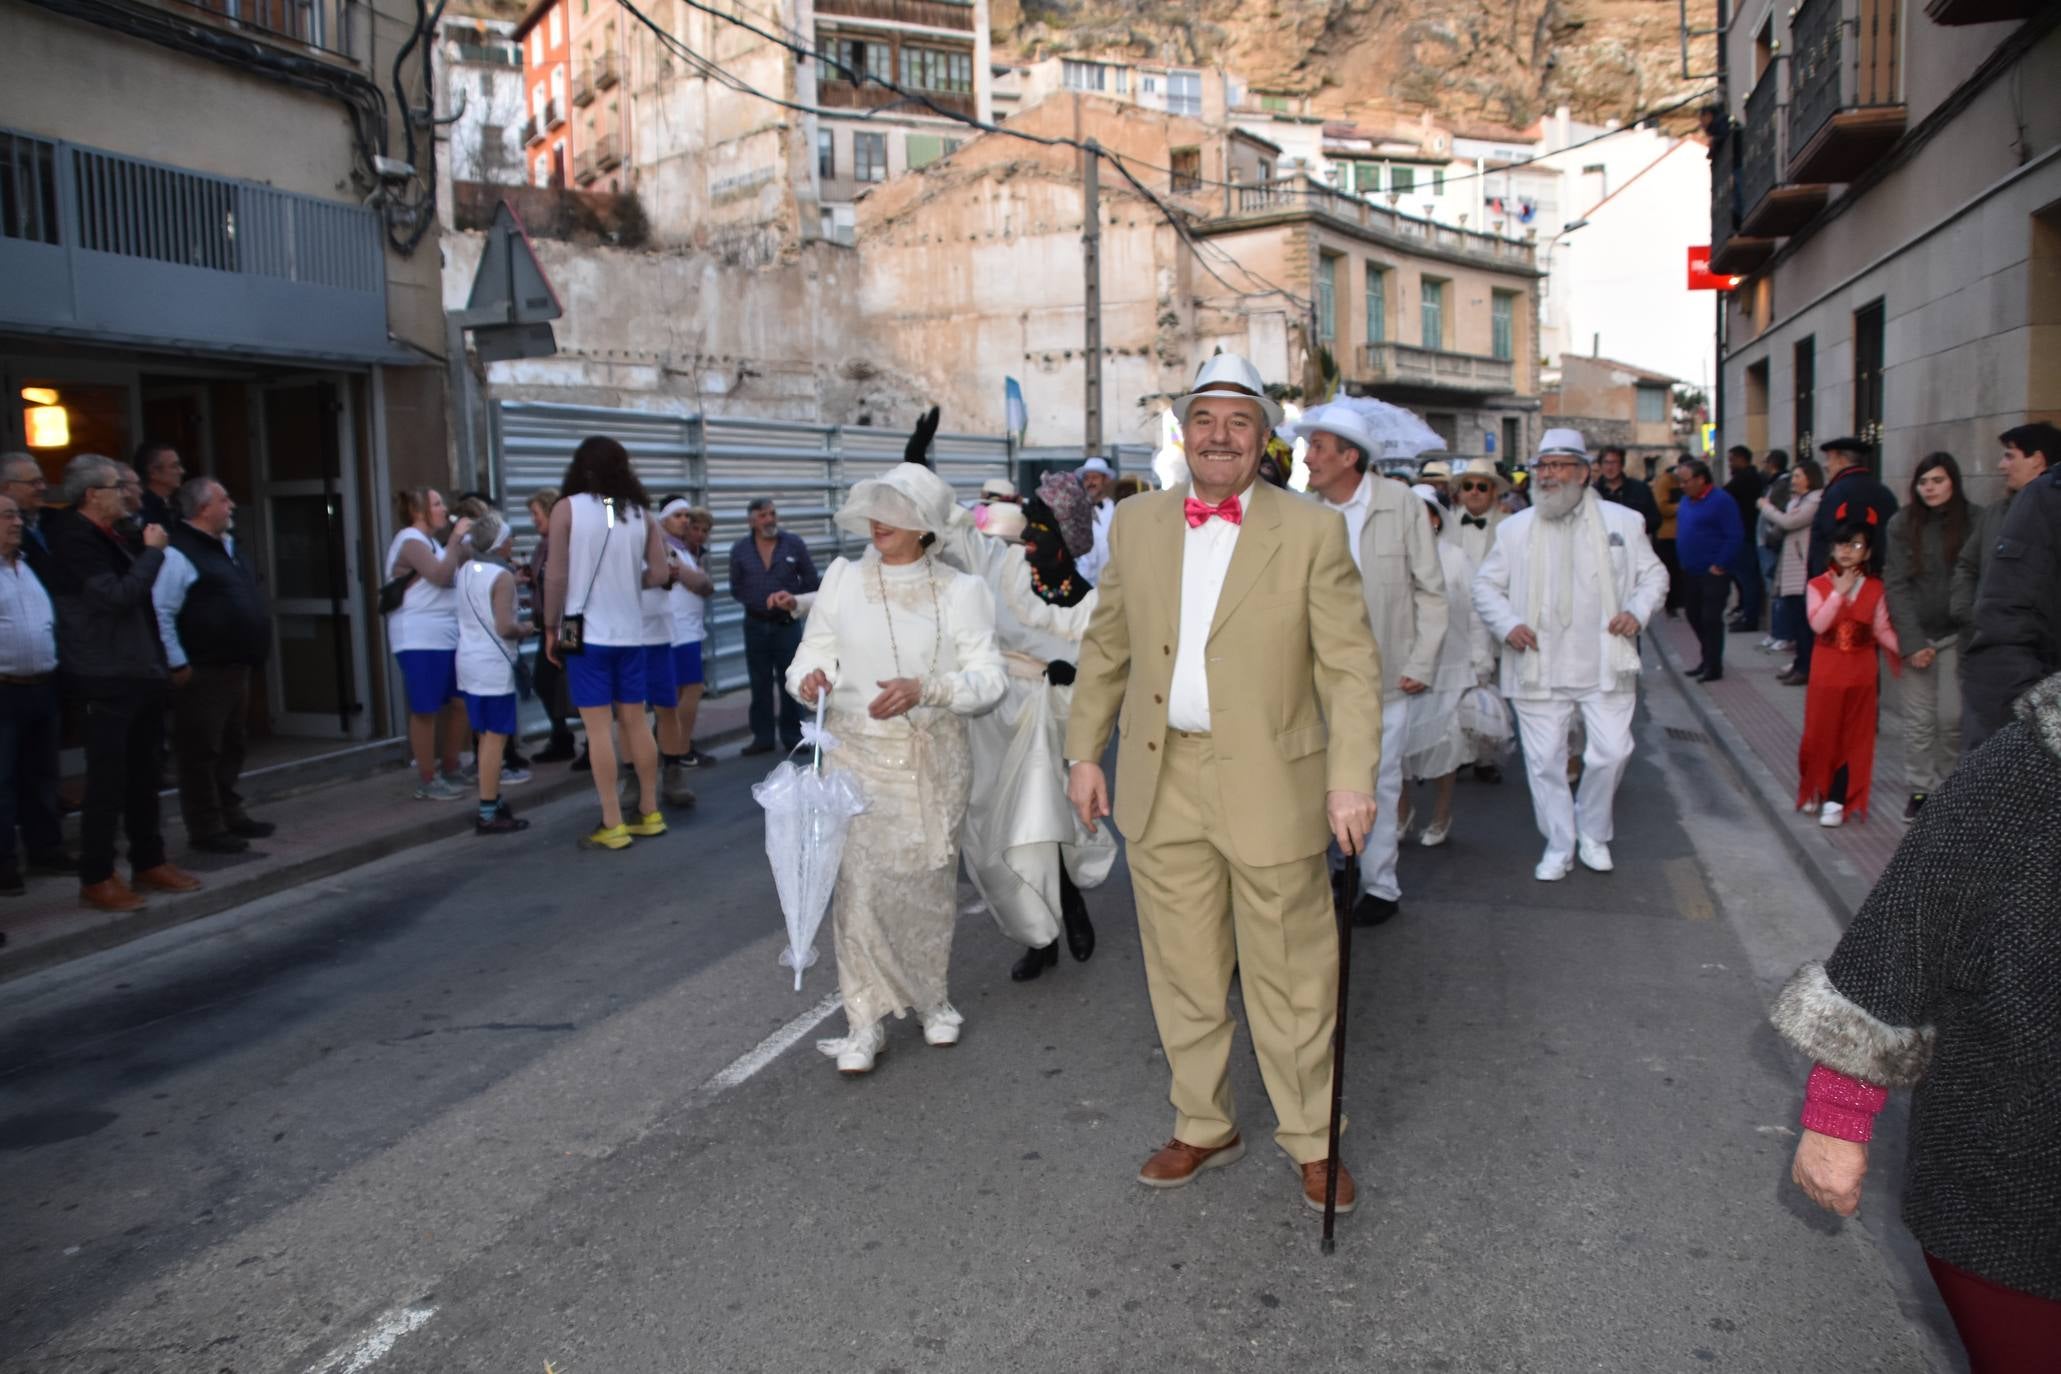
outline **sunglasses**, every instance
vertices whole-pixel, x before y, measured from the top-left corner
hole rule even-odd
[[[1459,490],[1463,492],[1477,491],[1482,492],[1491,491],[1495,489],[1492,483],[1481,481],[1464,481],[1459,484]]]

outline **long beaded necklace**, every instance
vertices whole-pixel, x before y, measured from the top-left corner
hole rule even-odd
[[[924,676],[926,681],[935,671],[941,647],[942,629],[942,618],[938,602],[934,570],[928,552],[923,554],[926,583],[929,589],[933,608],[934,636],[930,664]],[[876,559],[876,578],[882,602],[897,679],[904,676],[893,621],[892,608],[884,573],[885,563]]]

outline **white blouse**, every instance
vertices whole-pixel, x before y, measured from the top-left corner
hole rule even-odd
[[[929,557],[908,565],[884,565],[870,548],[860,560],[836,559],[825,572],[785,685],[798,701],[800,683],[819,668],[833,681],[829,710],[864,717],[883,680],[913,676],[923,681],[922,702],[911,715],[943,710],[967,717],[991,710],[1006,692],[1006,675],[995,640],[992,596],[984,582]],[[884,727],[899,727],[896,721],[871,723]]]

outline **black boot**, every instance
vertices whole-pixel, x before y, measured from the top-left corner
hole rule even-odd
[[[1059,873],[1065,938],[1069,952],[1076,962],[1086,962],[1095,950],[1096,936],[1083,896],[1067,874],[1062,863]]]
[[[1023,982],[1035,980],[1048,968],[1056,966],[1058,957],[1057,941],[1047,946],[1028,950],[1012,967],[1010,974],[1012,981]]]

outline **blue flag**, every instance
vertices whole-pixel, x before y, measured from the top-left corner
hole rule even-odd
[[[1014,377],[1006,377],[1005,382],[1005,429],[1016,437],[1018,444],[1022,444],[1027,436],[1028,418],[1027,407],[1021,386]]]

